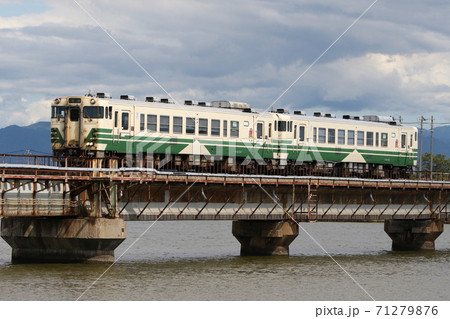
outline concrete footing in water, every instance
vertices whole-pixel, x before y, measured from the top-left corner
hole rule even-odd
[[[240,220],[232,222],[232,233],[241,244],[240,256],[262,256],[289,255],[289,246],[294,239],[298,236],[299,230],[298,224],[292,221],[262,221]]]
[[[429,219],[423,220],[406,220],[394,219],[392,220],[385,220],[384,226],[385,232],[389,235],[392,240],[392,250],[396,251],[407,250],[435,250],[435,240],[443,231],[443,225],[442,221]]]
[[[12,263],[107,263],[114,262],[114,249],[126,239],[126,227],[123,219],[49,217],[6,217],[1,220],[1,236],[12,248]]]

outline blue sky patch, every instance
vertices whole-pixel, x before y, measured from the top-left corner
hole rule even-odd
[[[4,4],[0,4],[0,17],[10,17],[23,15],[28,14],[32,14],[41,13],[46,11],[51,8],[44,3],[36,1],[15,1],[13,2]]]

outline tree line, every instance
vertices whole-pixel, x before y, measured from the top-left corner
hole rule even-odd
[[[448,158],[443,154],[435,154],[437,155],[433,155],[432,160],[433,164],[432,171],[435,172],[446,172],[446,173],[450,172],[450,158]],[[428,152],[422,155],[422,171],[430,171],[431,158],[431,154]]]

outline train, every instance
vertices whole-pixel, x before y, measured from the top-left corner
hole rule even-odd
[[[399,123],[390,116],[369,115],[361,116],[345,115],[338,119],[334,114],[318,112],[308,115],[304,111],[296,110],[291,113],[284,109],[276,109],[266,112],[260,112],[250,107],[248,103],[225,100],[202,102],[187,100],[182,103],[177,103],[168,98],[146,97],[143,102],[130,95],[123,95],[114,100],[108,92],[56,98],[51,103],[51,143],[54,156],[63,161],[69,160],[80,165],[87,159],[117,159],[121,166],[136,166],[178,172],[202,172],[259,174],[347,176],[392,178],[407,177],[417,163],[417,128]]]

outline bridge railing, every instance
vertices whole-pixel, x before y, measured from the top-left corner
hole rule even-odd
[[[54,167],[60,166],[60,162],[56,158],[52,156],[38,155],[28,155],[6,154],[0,154],[0,164],[7,164],[30,165],[51,166],[56,166]]]

